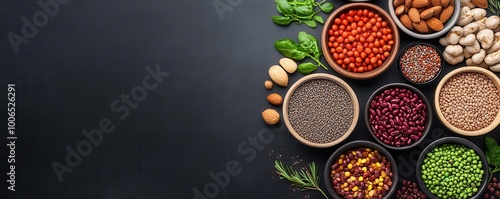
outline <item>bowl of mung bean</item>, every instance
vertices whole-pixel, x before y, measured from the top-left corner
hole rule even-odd
[[[332,154],[327,161],[324,173],[324,180],[328,191],[333,198],[340,198],[351,199],[360,198],[373,199],[378,198],[389,199],[395,194],[398,180],[398,171],[396,163],[394,159],[388,151],[383,147],[373,142],[361,140],[357,140],[343,145]]]
[[[433,199],[454,199],[479,198],[485,189],[489,179],[488,164],[484,153],[473,143],[463,138],[455,137],[446,137],[434,141],[423,150],[417,162],[416,171],[416,175],[418,183],[426,195]]]
[[[437,79],[443,70],[445,63],[442,53],[438,48],[431,44],[424,42],[420,41],[416,41],[411,43],[404,47],[399,56],[398,61],[399,69],[403,76],[407,80],[413,84],[419,86],[429,85]]]
[[[436,113],[441,123],[454,132],[466,136],[477,136],[485,134],[497,127],[500,122],[500,79],[492,72],[480,67],[472,66],[457,68],[444,76],[438,85],[435,92],[434,101]]]
[[[432,121],[432,112],[430,103],[422,92],[413,86],[403,83],[392,83],[383,86],[376,90],[370,97],[366,104],[364,116],[367,127],[371,135],[375,138],[377,142],[385,147],[395,150],[405,150],[417,146],[424,138],[428,133],[430,129]]]
[[[283,101],[283,119],[287,128],[296,139],[307,146],[318,148],[324,148],[333,146],[345,140],[353,131],[357,123],[359,115],[359,103],[355,93],[349,85],[341,79],[330,74],[322,73],[308,75],[303,77],[293,84],[287,92]]]

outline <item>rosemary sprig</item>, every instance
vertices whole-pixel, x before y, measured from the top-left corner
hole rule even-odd
[[[500,16],[500,0],[487,0],[489,1],[488,10],[489,10],[494,14],[498,16]]]
[[[313,190],[320,191],[324,197],[328,199],[326,195],[320,188],[319,184],[320,180],[318,174],[317,175],[318,166],[313,162],[308,165],[308,167],[304,168],[299,171],[295,170],[290,166],[283,166],[282,162],[276,160],[275,163],[276,172],[280,177],[280,179],[286,179],[291,182],[292,182],[292,186],[300,187],[301,191],[306,190]]]

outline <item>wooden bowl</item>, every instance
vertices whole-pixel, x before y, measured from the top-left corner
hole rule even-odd
[[[318,148],[325,148],[330,147],[342,142],[344,140],[352,133],[357,123],[359,116],[359,103],[355,93],[352,89],[346,82],[339,78],[330,74],[322,73],[317,73],[305,76],[300,79],[292,85],[285,96],[283,104],[283,119],[287,128],[294,137],[300,142],[308,146]],[[324,79],[332,81],[340,86],[345,89],[351,99],[353,112],[353,118],[349,127],[343,135],[339,138],[328,143],[317,143],[307,140],[300,135],[294,128],[290,120],[289,113],[289,109],[290,99],[292,95],[296,90],[300,86],[306,82],[317,79]]]
[[[325,58],[329,64],[336,72],[345,77],[352,79],[356,79],[360,80],[373,78],[379,75],[388,69],[392,65],[395,60],[399,50],[400,43],[400,39],[399,32],[397,26],[394,21],[386,11],[379,7],[373,4],[369,3],[350,3],[336,9],[328,18],[326,21],[322,31],[321,40],[322,51]],[[392,31],[394,43],[391,50],[389,57],[384,61],[382,65],[370,71],[361,73],[357,73],[348,71],[337,64],[334,59],[330,51],[330,47],[328,46],[329,36],[328,32],[331,28],[334,22],[334,19],[338,17],[342,14],[347,12],[353,9],[367,9],[376,13],[385,21],[387,22]]]
[[[443,78],[439,83],[437,87],[435,92],[434,101],[436,113],[440,121],[444,125],[450,130],[456,133],[466,136],[477,136],[485,134],[491,131],[495,128],[500,124],[500,110],[497,114],[495,118],[491,124],[484,128],[479,130],[473,131],[467,131],[454,126],[449,122],[445,118],[443,113],[439,105],[439,96],[442,88],[448,80],[458,74],[463,73],[471,72],[483,74],[487,76],[488,78],[492,80],[498,90],[500,91],[500,80],[495,74],[488,70],[475,66],[468,66],[466,67],[462,67],[454,70],[449,73],[445,76]]]

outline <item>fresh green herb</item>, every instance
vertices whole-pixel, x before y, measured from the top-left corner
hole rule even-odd
[[[286,179],[292,183],[292,185],[301,188],[301,190],[313,190],[320,191],[324,197],[328,199],[325,193],[321,190],[319,185],[320,181],[318,174],[317,175],[318,166],[313,162],[308,165],[308,167],[304,168],[299,171],[295,170],[290,166],[283,166],[282,162],[275,160],[275,166],[276,172],[280,177],[280,179]]]
[[[291,22],[295,21],[299,23],[303,23],[307,25],[312,28],[314,28],[317,26],[317,22],[323,25],[324,21],[323,18],[316,14],[320,12],[329,13],[334,9],[334,5],[324,0],[317,2],[314,0],[274,0],[277,5],[277,9],[283,16],[277,15],[272,16],[272,21],[277,24],[285,26],[290,24]]]
[[[490,176],[490,180],[493,175],[493,173],[500,171],[500,147],[494,139],[489,137],[486,137],[485,139],[486,151],[486,156],[489,166]]]
[[[320,62],[320,58],[322,53],[318,45],[318,40],[313,36],[301,30],[298,35],[299,43],[296,43],[294,40],[286,38],[278,40],[274,43],[275,48],[286,57],[299,61],[307,57],[315,61],[318,64],[314,64],[309,62],[303,63],[298,66],[298,71],[302,74],[306,75],[309,74],[315,70],[320,66],[327,70],[327,67]]]
[[[494,14],[498,16],[500,16],[500,1],[498,0],[488,0],[489,2],[488,10],[489,10]]]

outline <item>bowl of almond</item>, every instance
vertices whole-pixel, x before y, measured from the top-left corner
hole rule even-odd
[[[433,39],[441,36],[447,33],[455,25],[459,18],[460,12],[460,0],[388,0],[389,13],[396,23],[400,30],[413,37],[420,39]]]

